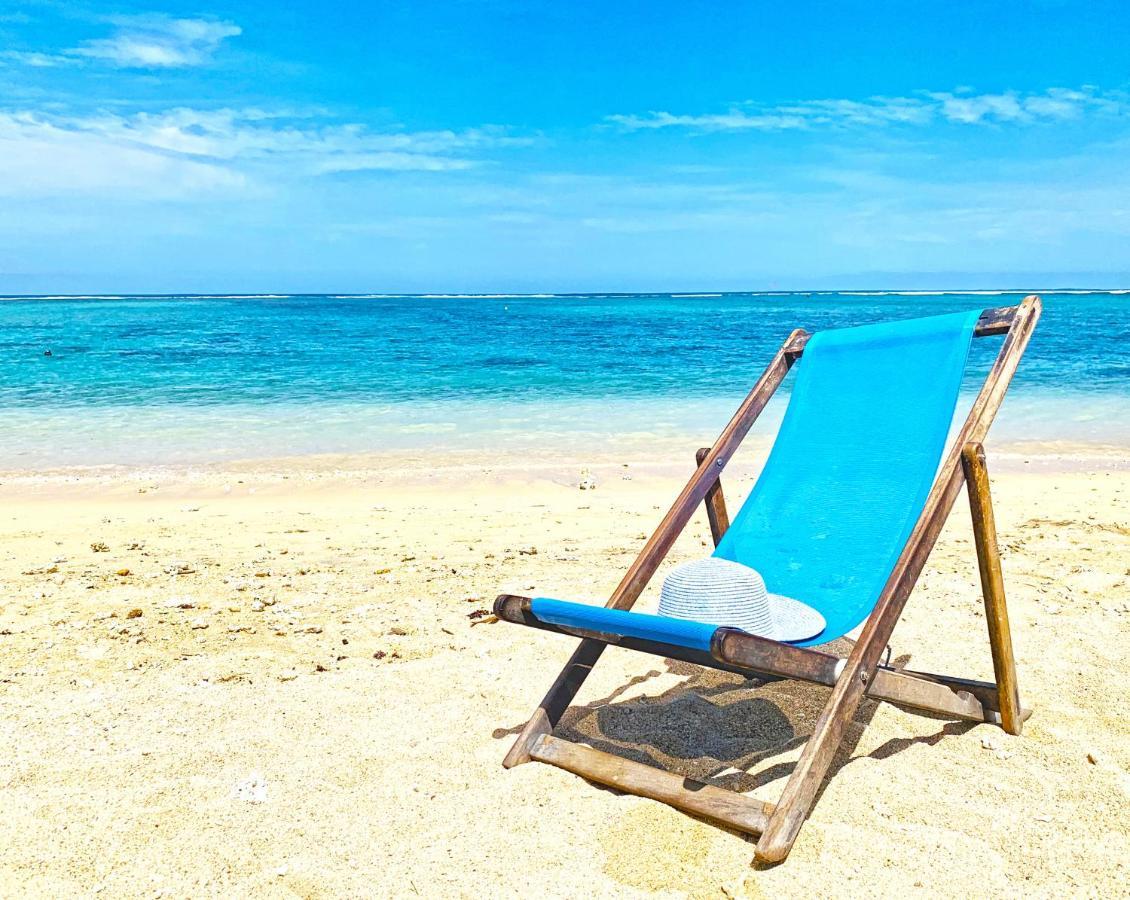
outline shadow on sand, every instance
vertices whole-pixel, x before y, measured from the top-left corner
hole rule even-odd
[[[762,682],[665,658],[663,667],[633,678],[603,698],[569,708],[553,733],[593,748],[744,794],[789,776],[796,763],[784,760],[759,770],[760,762],[805,744],[830,692],[824,687],[794,680]],[[930,735],[889,740],[867,756],[882,761],[917,744],[934,745],[947,736],[963,734],[976,724],[939,719],[947,724]],[[829,778],[854,758],[857,745],[879,704],[866,699],[859,707],[833,762]],[[686,679],[657,695],[618,699],[643,684],[668,673]],[[524,724],[494,731],[493,736],[501,739],[518,733]],[[905,668],[911,657],[904,655],[894,660],[895,668]],[[849,647],[829,647],[833,652],[848,653]],[[922,712],[924,718],[938,718]]]

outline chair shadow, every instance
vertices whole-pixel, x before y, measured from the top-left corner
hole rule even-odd
[[[656,669],[632,678],[603,698],[570,708],[553,731],[559,736],[609,753],[744,794],[789,776],[795,767],[794,761],[780,762],[752,772],[763,760],[796,749],[808,740],[828,697],[829,688],[795,680],[758,680],[665,658],[665,670]],[[832,776],[854,760],[860,739],[873,718],[879,703],[865,698],[848,727],[816,799],[817,803]],[[931,747],[946,737],[963,734],[977,724],[912,711],[945,722],[941,730],[926,736],[892,739],[862,758],[884,760],[920,743]],[[620,700],[627,692],[666,673],[686,679],[660,694]],[[497,739],[519,733],[524,725],[493,731]],[[894,668],[903,668],[911,661],[908,654],[893,660]],[[850,646],[828,648],[845,656]]]

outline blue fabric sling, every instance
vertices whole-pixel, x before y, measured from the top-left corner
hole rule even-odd
[[[719,626],[665,616],[614,609],[581,603],[544,598],[534,598],[531,603],[531,612],[541,621],[567,627],[614,634],[709,651],[711,637]]]
[[[965,313],[819,332],[811,337],[798,364],[797,379],[774,447],[751,493],[718,546],[714,555],[750,566],[761,574],[769,591],[798,599],[818,610],[828,623],[824,631],[797,646],[823,644],[852,630],[869,616],[924,506],[946,444],[973,332],[981,310]],[[530,610],[544,622],[707,649],[715,626],[538,597]]]

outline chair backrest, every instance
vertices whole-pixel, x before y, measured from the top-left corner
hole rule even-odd
[[[924,506],[939,465],[953,417],[972,336],[981,310],[965,313],[818,332],[806,344],[786,413],[768,460],[751,493],[718,546],[714,555],[746,564],[761,573],[770,591],[798,599],[821,611],[827,623],[825,631],[800,645],[820,644],[847,633],[868,618]]]

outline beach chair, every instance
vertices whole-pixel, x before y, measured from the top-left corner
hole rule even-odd
[[[504,759],[507,768],[533,760],[561,767],[594,782],[661,801],[696,816],[758,837],[755,859],[776,864],[788,855],[860,702],[865,697],[960,720],[995,723],[1014,736],[1031,712],[1020,706],[983,442],[1040,315],[1041,299],[1029,295],[1017,306],[820,332],[793,331],[712,447],[698,450],[698,468],[604,606],[502,594],[493,608],[500,619],[583,639]],[[830,695],[776,805],[555,737],[552,731],[608,644],[765,680],[798,679],[831,688]],[[898,669],[880,662],[898,619],[964,482],[967,489],[996,682],[992,683]],[[809,640],[783,644],[736,629],[629,611],[698,507],[704,501],[718,556],[748,565],[762,574],[769,590],[805,601],[825,616],[825,630]],[[774,446],[750,496],[731,524],[719,477],[776,388],[799,360],[797,379]],[[971,338],[1005,333],[1005,340],[955,439],[946,447]],[[862,631],[846,658],[815,648],[862,625]]]

